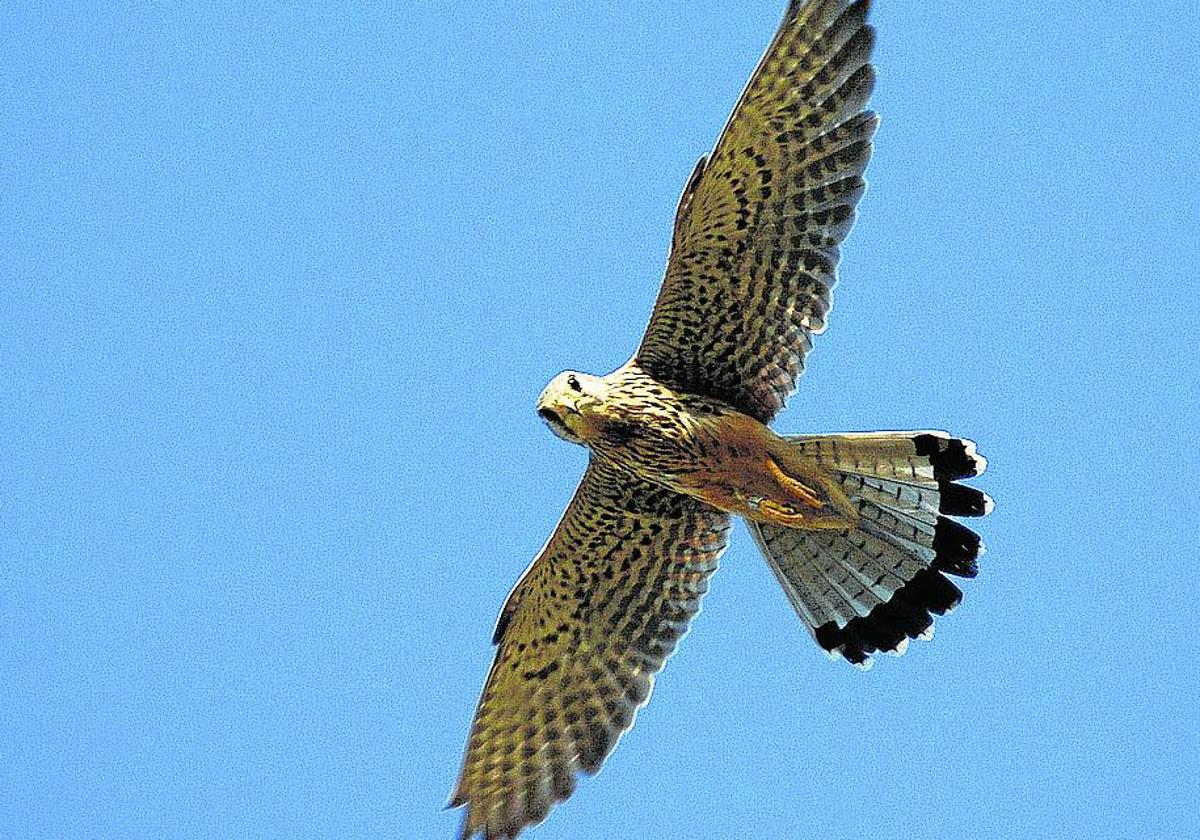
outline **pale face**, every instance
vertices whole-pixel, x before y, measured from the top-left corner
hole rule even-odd
[[[597,430],[596,420],[601,407],[604,384],[601,378],[573,371],[565,371],[554,378],[540,395],[537,404],[537,412],[557,436],[570,442],[585,445],[593,437]]]

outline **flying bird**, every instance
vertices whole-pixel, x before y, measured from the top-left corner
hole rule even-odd
[[[696,612],[727,541],[733,516],[744,519],[791,604],[821,649],[864,667],[874,652],[903,652],[910,640],[930,637],[934,618],[957,605],[962,593],[946,576],[974,577],[981,548],[980,537],[951,517],[981,516],[992,508],[988,496],[959,482],[984,471],[972,442],[935,431],[781,437],[768,427],[794,389],[815,335],[824,331],[842,243],[854,222],[878,118],[865,108],[874,83],[869,0],[794,0],[713,148],[696,166],[678,202],[666,274],[646,331],[632,359],[605,377],[567,371],[553,379],[538,398],[537,411],[557,436],[590,449],[589,465],[559,524],[504,603],[492,640],[498,648],[480,699],[451,807],[466,806],[461,837],[513,838],[573,793],[579,773],[595,774],[650,695],[653,682]]]

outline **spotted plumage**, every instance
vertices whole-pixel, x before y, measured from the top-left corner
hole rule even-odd
[[[452,805],[470,803],[463,836],[480,830],[488,837],[513,837],[525,825],[542,820],[552,805],[573,792],[577,772],[595,773],[650,694],[654,679],[695,613],[727,541],[730,515],[633,477],[594,458],[554,534],[510,594],[493,635],[499,650],[486,682],[468,746],[468,757]]]
[[[766,425],[785,406],[816,335],[824,330],[842,242],[852,226],[878,119],[864,109],[874,81],[867,0],[794,0],[710,155],[700,159],[679,200],[666,275],[642,343],[628,363],[603,378],[567,371],[553,380],[538,400],[538,413],[558,436],[591,450],[588,469],[555,531],[510,594],[495,628],[497,653],[482,694],[451,806],[466,806],[462,837],[509,838],[544,818],[554,804],[572,794],[578,773],[595,773],[649,696],[654,678],[695,615],[726,542],[733,514],[744,518],[797,613],[824,651],[864,667],[876,651],[902,652],[910,639],[930,637],[933,618],[956,606],[962,594],[945,576],[974,577],[982,547],[977,536],[951,517],[983,515],[992,504],[984,494],[958,482],[984,470],[972,443],[936,431],[781,437]]]
[[[794,2],[741,98],[711,156],[700,161],[679,205],[666,277],[636,359],[644,371],[683,390],[717,397],[766,423],[782,408],[804,366],[812,335],[824,331],[841,243],[852,226],[878,118],[864,109],[875,79],[869,60],[875,33],[865,22],[869,3]]]

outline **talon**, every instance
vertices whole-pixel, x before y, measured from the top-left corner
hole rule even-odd
[[[824,507],[824,500],[812,488],[786,474],[779,465],[774,457],[768,457],[768,469],[776,480],[782,485],[797,496],[802,503],[814,509],[819,510]]]
[[[783,525],[790,526],[799,525],[805,521],[805,516],[788,505],[771,500],[765,499],[759,503],[758,510],[771,520]]]
[[[734,489],[730,491],[733,499],[743,504],[750,509],[754,511],[759,511],[766,498],[761,495],[748,494],[738,489]]]

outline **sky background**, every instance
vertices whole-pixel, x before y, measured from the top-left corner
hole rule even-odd
[[[585,463],[585,453],[554,438],[532,411],[537,393],[563,367],[606,373],[633,352],[661,277],[676,198],[697,157],[709,148],[780,18],[784,2],[478,3],[238,4],[156,2],[0,4],[0,833],[7,838],[330,837],[450,838],[460,819],[446,803],[492,651],[488,640],[505,595],[556,522]],[[1198,323],[1197,18],[1192,0],[1106,3],[878,2],[877,109],[883,117],[859,222],[847,246],[832,320],[778,429],[789,432],[937,427],[975,438],[992,465],[980,483],[998,502],[981,529],[991,549],[960,610],[938,622],[937,639],[863,673],[819,654],[740,525],[699,618],[606,767],[530,837],[1192,837],[1200,794],[1197,618]]]

